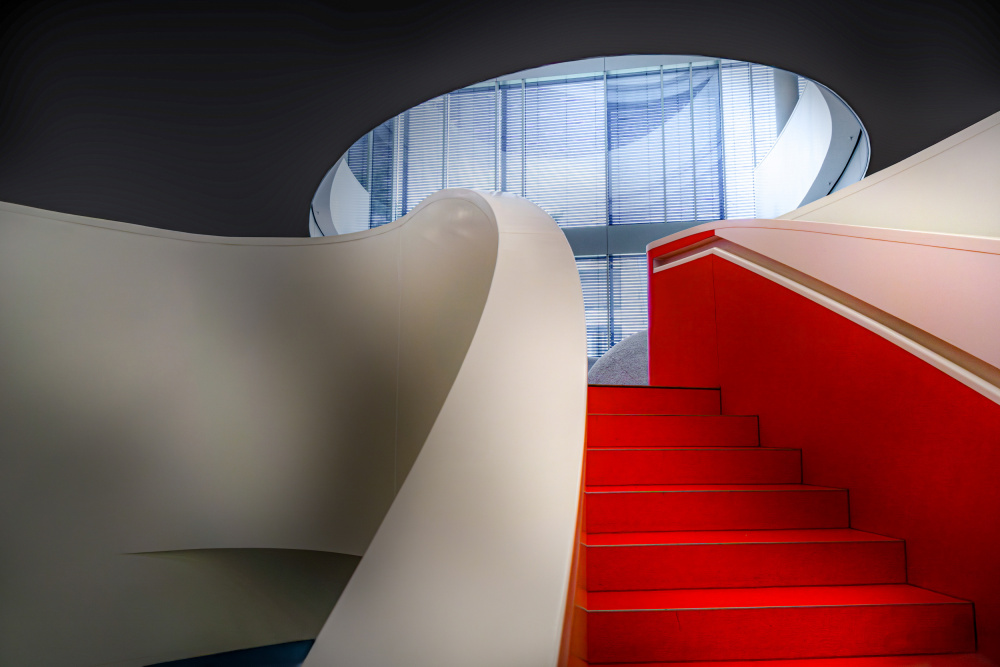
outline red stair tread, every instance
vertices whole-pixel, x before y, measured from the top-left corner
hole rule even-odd
[[[587,487],[586,493],[650,493],[711,492],[760,492],[793,491],[797,492],[808,491],[842,491],[836,488],[801,484],[709,484],[687,485],[670,485],[659,484],[655,485],[612,485]]]
[[[729,667],[754,665],[779,667],[917,667],[902,654],[967,653],[976,649],[972,603],[906,584],[904,541],[849,528],[848,490],[795,483],[801,480],[801,453],[793,449],[760,449],[756,416],[653,412],[658,405],[649,389],[604,390],[591,387],[587,421],[588,447],[585,530],[580,539],[586,591],[579,591],[573,616],[571,665]],[[936,667],[986,667],[979,661],[938,662]],[[680,390],[672,396],[686,401],[696,395]]]
[[[608,447],[591,449],[588,453],[587,485],[629,484],[728,483],[756,484],[761,483],[797,483],[801,481],[801,450],[782,448],[741,447],[687,447],[653,448]]]
[[[586,530],[593,533],[617,533],[663,531],[719,530],[756,530],[846,528],[850,526],[848,512],[848,495],[847,490],[796,484],[775,485],[656,485],[587,487],[585,494],[587,507]]]
[[[610,546],[655,545],[744,544],[822,543],[829,542],[881,542],[885,541],[898,542],[903,540],[847,528],[831,528],[829,529],[795,529],[773,530],[731,531],[682,531],[586,534],[582,536],[582,543],[590,547]]]
[[[591,612],[598,611],[672,610],[840,606],[899,605],[922,604],[970,604],[965,601],[907,584],[889,584],[885,585],[779,587],[764,588],[694,589],[650,591],[615,591],[587,593],[582,607]]]
[[[996,667],[998,666],[980,653],[961,653],[960,654],[904,655],[827,658],[764,660],[671,662],[613,663],[600,663],[601,667]],[[572,656],[567,667],[589,667],[590,664],[576,656]]]
[[[649,446],[656,447],[689,446],[759,446],[757,416],[733,415],[634,414],[591,414],[587,416],[588,448]]]
[[[904,542],[861,533],[855,535],[849,529],[803,530],[765,531],[766,536],[751,537],[748,531],[719,531],[723,536],[700,532],[686,538],[666,533],[646,533],[645,543],[635,544],[634,536],[627,533],[595,534],[596,541],[609,535],[613,538],[600,545],[586,544],[587,589],[593,591],[663,590],[670,589],[861,585],[906,583]],[[834,533],[839,539],[829,535],[813,536],[825,532]]]
[[[590,385],[588,389],[588,413],[617,414],[671,413],[675,414],[718,415],[721,411],[721,393],[719,389],[612,385]]]
[[[626,452],[630,451],[649,452],[695,451],[702,452],[723,452],[727,451],[742,452],[750,451],[755,452],[761,451],[766,452],[784,452],[789,451],[800,452],[800,449],[775,447],[757,447],[751,448],[740,446],[717,446],[709,447],[693,445],[671,446],[658,446],[637,444],[637,445],[617,447],[613,448],[597,448],[601,452]]]

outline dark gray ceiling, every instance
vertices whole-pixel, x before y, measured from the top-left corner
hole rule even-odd
[[[309,199],[326,171],[356,138],[376,124],[428,98],[474,82],[533,66],[588,57],[636,53],[692,53],[752,61],[796,71],[836,90],[860,115],[872,139],[871,172],[884,168],[1000,110],[1000,24],[997,10],[980,3],[900,1],[689,0],[685,2],[622,0],[510,0],[416,3],[402,9],[378,9],[376,4],[291,0],[263,2],[124,2],[30,2],[5,8],[0,56],[0,200],[169,229],[218,235],[306,236]]]

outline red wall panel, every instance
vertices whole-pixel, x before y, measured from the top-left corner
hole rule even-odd
[[[672,269],[651,274],[650,291],[657,296],[649,302],[649,376],[651,386],[719,387],[718,373],[714,291],[712,265],[714,257],[704,257]]]
[[[975,601],[979,650],[994,660],[1000,660],[1000,406],[888,341],[792,291],[725,260],[712,257],[718,363],[724,414],[759,414],[762,446],[802,448],[805,483],[849,488],[852,527],[906,539],[909,583]],[[651,312],[658,318],[655,332],[651,321],[651,377],[659,384],[707,383],[707,342],[707,306],[692,301],[706,297],[706,262],[700,261],[658,273],[652,283]],[[680,307],[680,316],[700,318],[698,327],[687,331],[669,320],[668,309]],[[682,345],[695,353],[695,360],[687,366],[668,353]],[[691,290],[688,297],[677,296],[687,284]]]

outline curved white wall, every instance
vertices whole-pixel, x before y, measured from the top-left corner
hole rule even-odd
[[[138,665],[314,636],[357,556],[365,552],[412,466],[446,402],[456,403],[452,382],[471,373],[465,356],[473,340],[493,358],[515,363],[505,340],[485,341],[478,329],[485,306],[502,300],[492,285],[497,262],[528,262],[536,240],[547,248],[557,240],[567,260],[548,269],[556,284],[521,284],[531,292],[564,294],[568,280],[580,292],[570,252],[562,234],[524,233],[521,251],[504,253],[493,203],[469,191],[446,191],[430,198],[405,218],[377,230],[326,239],[240,239],[199,237],[0,204],[0,445],[5,463],[0,470],[0,501],[4,506],[3,602],[0,606],[0,663],[40,665]],[[571,301],[553,323],[576,362],[557,367],[553,381],[540,384],[562,408],[561,418],[580,425],[556,437],[556,455],[534,459],[532,470],[511,469],[530,478],[540,469],[559,479],[578,482],[584,411],[583,310]],[[509,577],[569,564],[577,490],[574,485],[566,504],[522,522],[512,505],[481,519],[555,535],[565,522],[566,544],[553,537],[531,563],[508,562]],[[462,553],[445,554],[454,572],[469,567]],[[489,431],[493,423],[473,410],[462,413]],[[487,373],[479,382],[510,383],[510,376]],[[464,380],[462,395],[475,396],[479,385]],[[504,449],[480,450],[465,451],[504,458]],[[474,570],[469,575],[495,578],[498,571]],[[491,309],[511,327],[513,314]],[[310,576],[289,577],[286,569],[296,568]]]
[[[483,666],[553,666],[557,663],[576,525],[586,401],[586,357],[583,304],[574,259],[564,236],[547,214],[519,197],[504,195],[490,197],[500,231],[499,252],[489,298],[461,371],[407,480],[307,660],[306,665],[450,667]]]
[[[833,92],[812,82],[806,82],[801,96],[771,150],[755,169],[756,215],[761,218],[772,218],[826,195],[841,181],[848,183],[861,178],[867,168],[867,140],[855,115]]]
[[[822,166],[831,142],[833,127],[829,108],[817,85],[811,82],[806,82],[804,91],[772,149],[755,169],[756,213],[758,217],[766,218],[773,217],[799,206],[811,188]]]
[[[836,192],[779,217],[784,219],[839,223],[852,225],[994,237],[1000,237],[1000,142],[1000,112],[890,167]]]

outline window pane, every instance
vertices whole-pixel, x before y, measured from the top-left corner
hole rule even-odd
[[[691,100],[691,75],[689,67],[663,71],[663,96],[666,194],[666,221],[690,221],[695,219],[695,209],[693,155]]]
[[[620,75],[607,75],[607,111],[610,178],[610,224],[627,224],[664,222],[663,151],[664,146],[660,70]]]
[[[608,258],[605,256],[576,258],[576,262],[580,277],[584,300],[586,324],[587,354],[591,357],[599,357],[609,349],[608,292]]]
[[[424,103],[404,113],[404,131],[402,181],[402,209],[401,214],[405,215],[425,198],[443,187],[444,164],[443,159],[445,98],[443,96]]]
[[[526,182],[524,196],[550,214],[561,227],[607,224],[606,198],[605,113],[604,84],[603,77],[558,81],[530,82],[526,83],[525,118]]]
[[[773,70],[769,67],[740,62],[726,62],[721,65],[722,110],[725,164],[726,218],[746,218],[755,216],[755,191],[754,170],[774,144],[776,136]]]
[[[611,345],[616,344],[631,335],[648,328],[647,271],[647,262],[645,253],[613,255],[610,258],[610,272],[613,320],[611,330]]]
[[[776,117],[774,83],[774,70],[767,66],[752,64],[750,68],[752,80],[754,139],[755,146],[754,161],[755,166],[759,165],[773,146],[776,140]]]
[[[721,187],[722,180],[721,139],[719,108],[719,69],[717,65],[692,67],[692,83],[693,128],[695,163],[695,190],[697,203],[696,220],[715,220],[723,218]]]
[[[523,195],[523,124],[524,120],[523,87],[521,82],[506,84],[501,87],[501,152],[500,156],[501,176],[500,190]]]
[[[721,64],[722,114],[724,134],[726,213],[726,218],[751,218],[755,216],[754,193],[754,147],[750,68],[748,63],[737,62]]]
[[[491,190],[496,189],[496,95],[493,87],[478,87],[452,92],[448,97],[448,127],[447,148],[448,152],[447,187],[464,187]]]
[[[347,155],[347,160],[348,166],[355,177],[364,188],[368,189],[368,169],[369,151],[370,133],[364,135],[349,148]]]
[[[372,132],[372,158],[370,226],[375,227],[391,222],[395,219],[393,209],[394,137],[396,123],[395,119],[391,119],[375,128]]]

